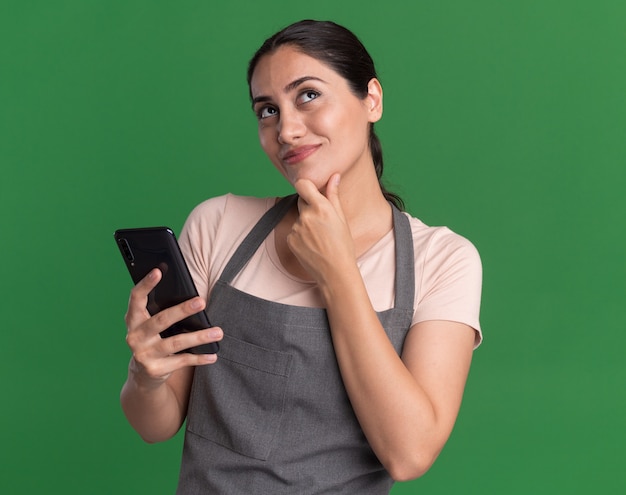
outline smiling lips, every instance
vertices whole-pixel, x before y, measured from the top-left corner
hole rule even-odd
[[[307,158],[317,150],[321,145],[306,145],[295,148],[289,150],[282,155],[282,161],[288,165],[294,165],[302,161]]]

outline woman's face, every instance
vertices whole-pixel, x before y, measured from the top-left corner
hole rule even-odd
[[[331,175],[338,172],[342,175],[342,183],[352,175],[357,175],[365,167],[373,168],[369,145],[369,128],[371,123],[376,121],[382,116],[382,91],[376,78],[370,81],[370,93],[362,100],[352,93],[346,80],[327,65],[287,45],[260,59],[251,79],[251,92],[253,100],[253,107],[258,119],[258,129],[261,146],[271,161],[292,185],[300,178],[309,179],[321,190],[325,187]]]

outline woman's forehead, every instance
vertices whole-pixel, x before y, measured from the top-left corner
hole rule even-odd
[[[259,61],[255,69],[250,82],[251,92],[253,96],[260,92],[282,90],[287,89],[289,84],[303,78],[314,78],[329,82],[340,77],[333,69],[323,62],[291,46],[286,45],[269,54],[264,55]]]

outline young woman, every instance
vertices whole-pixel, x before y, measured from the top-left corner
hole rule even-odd
[[[383,94],[370,55],[351,32],[331,22],[304,21],[291,25],[267,40],[249,63],[248,80],[261,145],[270,160],[298,193],[283,199],[224,196],[203,202],[191,213],[179,239],[201,296],[150,317],[146,310],[147,293],[160,281],[161,273],[156,269],[132,290],[127,314],[128,342],[133,354],[120,400],[132,425],[147,442],[163,441],[173,436],[187,419],[179,493],[251,494],[388,493],[394,481],[417,478],[429,469],[446,442],[457,416],[474,347],[480,342],[479,313],[481,282],[481,262],[472,244],[445,228],[432,228],[400,211],[403,203],[381,185],[382,153],[373,127],[383,112]],[[158,334],[176,321],[206,308],[213,328],[163,339]],[[195,345],[221,340],[219,356],[176,353]]]

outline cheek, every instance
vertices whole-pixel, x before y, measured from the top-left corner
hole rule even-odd
[[[279,145],[276,138],[275,133],[270,130],[266,128],[259,128],[258,132],[259,142],[261,147],[266,155],[270,161],[279,172],[284,175],[284,172],[279,161],[276,157],[279,150]]]
[[[258,131],[259,142],[262,148],[266,153],[270,153],[272,151],[272,147],[276,144],[276,140],[273,135],[274,135],[273,131],[269,128],[265,127],[260,127]]]
[[[323,112],[318,112],[309,123],[309,127],[314,129],[319,132],[329,133],[334,134],[342,130],[347,120],[341,112],[327,110]]]
[[[323,129],[328,133],[330,139],[338,139],[345,143],[353,144],[364,136],[363,127],[360,123],[361,122],[360,115],[357,108],[344,108],[337,106],[337,110],[332,112],[328,112],[321,116],[316,122],[320,131]]]

